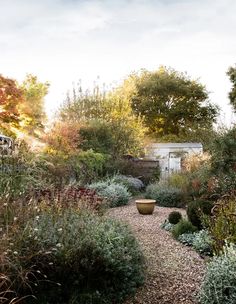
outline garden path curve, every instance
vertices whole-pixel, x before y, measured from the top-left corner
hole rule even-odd
[[[168,216],[171,211],[178,210],[183,214],[186,212],[182,209],[172,208],[155,207],[154,215],[140,215],[137,211],[134,200],[126,206],[114,208],[110,209],[108,213],[111,217],[118,219],[129,224],[136,236],[141,246],[147,261],[147,273],[146,282],[143,287],[139,288],[134,299],[127,300],[126,304],[193,304],[197,303],[194,297],[201,283],[205,268],[205,262],[199,255],[189,247],[185,246],[173,239],[170,233],[160,228],[160,226]]]

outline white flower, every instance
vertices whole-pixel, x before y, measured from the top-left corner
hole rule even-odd
[[[59,244],[55,244],[57,245],[55,246],[59,248],[63,246],[62,245],[61,243],[57,243]]]
[[[17,217],[14,217],[14,221],[18,220],[17,219]]]
[[[12,252],[16,255],[18,255],[18,252],[16,251]]]
[[[64,229],[60,228],[58,230],[59,232],[63,230]]]

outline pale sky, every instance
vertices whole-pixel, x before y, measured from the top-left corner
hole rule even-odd
[[[230,89],[230,83],[226,75],[227,68],[236,63],[236,0],[99,0],[91,0],[0,0],[0,73],[6,77],[14,78],[21,81],[28,72],[37,75],[41,81],[49,81],[51,85],[50,91],[46,99],[47,112],[51,115],[63,100],[67,90],[72,88],[72,83],[81,79],[85,87],[92,84],[99,75],[102,82],[109,84],[113,82],[119,82],[131,72],[144,68],[155,71],[160,65],[165,65],[187,73],[194,78],[199,78],[211,93],[210,100],[221,106],[222,112],[222,121],[229,123],[232,119],[232,113],[227,96]]]

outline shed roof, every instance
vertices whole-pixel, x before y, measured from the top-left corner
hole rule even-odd
[[[201,143],[191,143],[185,142],[187,143],[152,143],[147,146],[149,148],[155,148],[159,149],[166,148],[203,148],[203,147]]]

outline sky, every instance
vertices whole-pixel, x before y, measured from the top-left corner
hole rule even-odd
[[[119,83],[132,72],[144,68],[150,70],[156,70],[161,64],[189,74],[188,75],[204,84],[209,92],[210,100],[221,107],[221,115],[220,122],[228,124],[234,119],[228,99],[228,93],[231,86],[226,73],[228,67],[236,64],[236,0],[230,0],[90,0],[0,0],[1,13],[0,18],[0,75],[22,81],[27,73],[37,75],[40,81],[47,81],[51,84],[49,93],[46,99],[46,109],[49,116],[53,115],[60,104],[65,98],[66,92],[72,88],[73,84],[81,80],[84,88],[91,86],[98,77],[100,82],[108,85]]]

